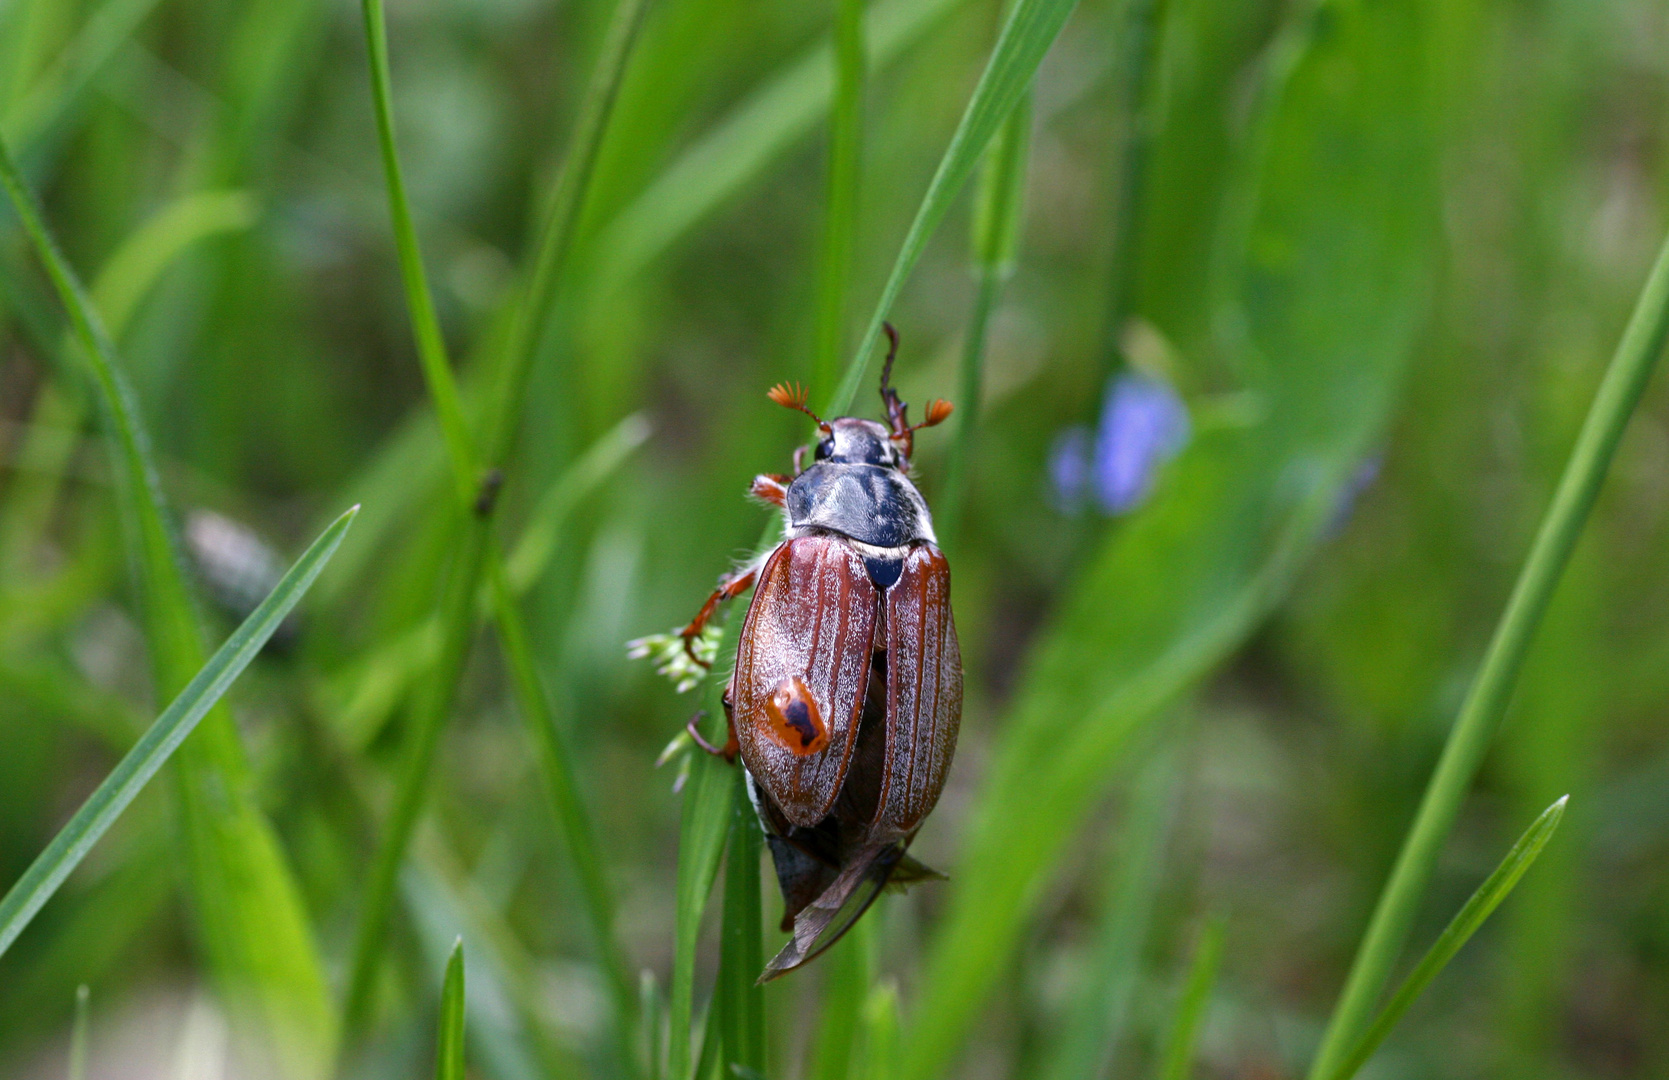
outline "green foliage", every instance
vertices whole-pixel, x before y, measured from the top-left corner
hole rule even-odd
[[[67,1059],[147,1067],[184,997],[194,1064],[224,1016],[228,1068],[255,1061],[284,1080],[427,1075],[438,1026],[478,1080],[1298,1074],[1606,1076],[1663,1070],[1669,671],[1666,388],[1645,382],[1660,323],[1668,67],[1649,0],[1553,5],[1253,0],[834,0],[808,5],[691,0],[332,5],[311,0],[18,0],[0,7],[0,126],[12,155],[0,253],[0,878],[11,939],[0,955],[0,1076],[63,1075]],[[747,599],[721,611],[684,695],[623,646],[686,623],[721,572],[778,540],[781,517],[744,499],[753,474],[786,471],[809,426],[763,399],[772,383],[809,377],[815,401],[874,416],[874,333],[883,317],[903,334],[894,380],[917,418],[934,396],[956,404],[948,425],[918,435],[913,465],[951,564],[967,685],[951,782],[911,852],[949,877],[886,895],[826,957],[761,989],[753,979],[780,942],[778,892],[737,767],[692,750],[684,722],[723,742],[722,691]],[[76,866],[39,876],[159,716],[273,589],[296,554],[329,528],[341,547],[152,785],[135,794]],[[1126,512],[1083,492],[1129,465],[1125,387],[1170,384],[1189,430]],[[468,958],[468,998],[435,984],[460,938]],[[1233,913],[1219,951],[1201,947],[1200,913]]]

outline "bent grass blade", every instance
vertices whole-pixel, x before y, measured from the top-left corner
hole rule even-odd
[[[1547,844],[1563,816],[1569,796],[1564,796],[1548,807],[1510,849],[1508,854],[1463,906],[1335,1070],[1328,1075],[1328,1080],[1348,1080],[1361,1069],[1428,985],[1434,980],[1500,903],[1505,899]]]
[[[349,509],[309,548],[262,603],[229,638],[112,771],[0,901],[0,954],[4,953],[40,909],[256,655],[307,590],[337,548],[358,510]]]

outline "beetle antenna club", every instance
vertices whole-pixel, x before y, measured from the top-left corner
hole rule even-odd
[[[783,407],[803,413],[812,419],[825,434],[830,432],[830,426],[808,407],[809,390],[798,382],[791,383],[778,383],[766,395],[775,403]]]

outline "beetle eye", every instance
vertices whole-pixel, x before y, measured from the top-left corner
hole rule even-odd
[[[821,440],[817,445],[814,452],[814,460],[823,460],[831,456],[834,451],[834,442],[832,438]]]

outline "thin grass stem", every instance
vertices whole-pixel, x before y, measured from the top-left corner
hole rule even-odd
[[[810,386],[817,387],[832,385],[838,377],[847,321],[859,207],[863,104],[866,81],[866,47],[864,37],[864,0],[836,0],[833,32],[835,80],[827,156],[825,214],[818,273],[814,354]]]
[[[1202,933],[1197,945],[1187,981],[1180,997],[1172,1026],[1168,1036],[1157,1075],[1160,1080],[1187,1080],[1191,1074],[1201,1027],[1222,956],[1226,925],[1222,917],[1211,919]]]

